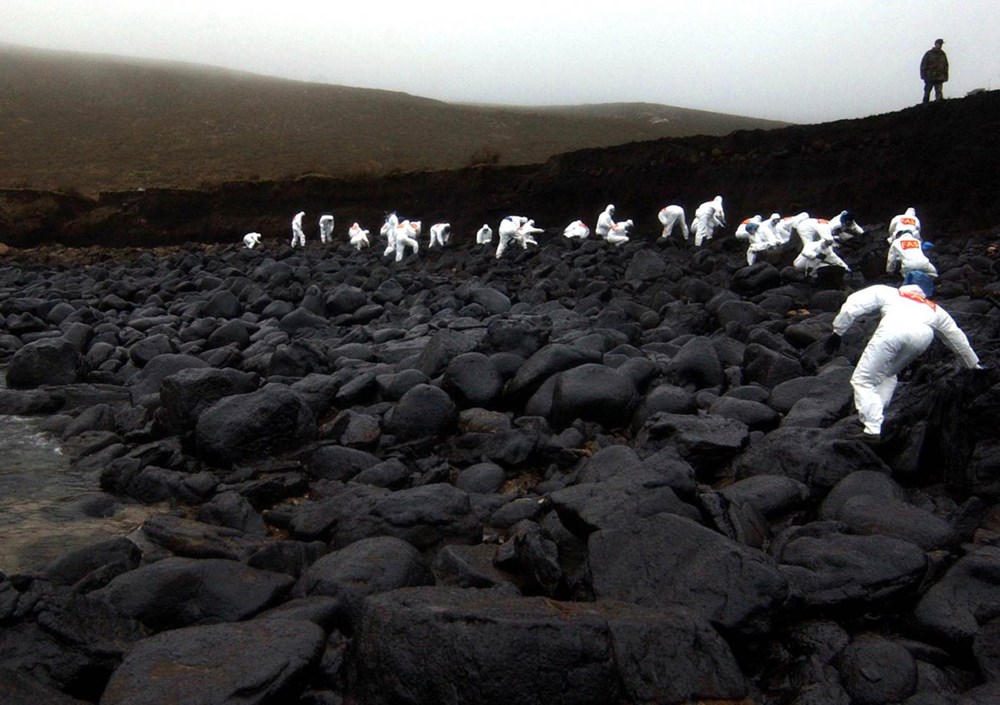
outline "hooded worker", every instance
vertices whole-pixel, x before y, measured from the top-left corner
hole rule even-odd
[[[919,271],[931,277],[937,277],[938,273],[935,266],[929,260],[925,252],[924,244],[918,235],[908,230],[901,230],[897,235],[890,246],[887,254],[886,273],[893,274],[899,271],[904,277],[911,272]]]
[[[323,214],[319,220],[320,238],[322,243],[327,244],[332,242],[332,232],[334,228],[334,216],[329,214]]]
[[[848,210],[843,210],[829,221],[831,233],[838,242],[845,242],[852,239],[856,236],[860,236],[864,234],[864,229],[857,223],[854,213]]]
[[[818,269],[828,266],[838,266],[850,272],[849,266],[836,252],[836,242],[830,237],[824,237],[814,241],[804,243],[800,252],[793,262],[794,268],[808,275],[814,274]]]
[[[293,233],[291,243],[291,247],[300,246],[305,246],[305,235],[302,226],[302,222],[305,212],[298,212],[293,218],[291,225]]]
[[[570,239],[588,239],[590,232],[590,228],[581,220],[576,220],[569,224],[563,231],[563,236]]]
[[[246,248],[252,249],[259,245],[262,237],[261,233],[257,232],[251,232],[244,235],[243,239],[243,243]]]
[[[615,207],[613,204],[609,204],[601,214],[599,215],[595,229],[595,234],[603,239],[607,239],[608,234],[615,225],[614,217]]]
[[[513,215],[505,217],[501,222],[498,229],[499,241],[495,256],[498,260],[511,242],[516,242],[521,245],[523,249],[527,249],[528,245],[538,245],[533,235],[544,231],[534,225],[534,221],[522,216]]]
[[[841,241],[850,239],[854,236],[863,234],[863,229],[854,222],[854,215],[849,211],[845,210],[830,220],[820,218],[806,217],[798,220],[794,227],[803,245],[822,239]]]
[[[810,218],[809,212],[801,212],[793,216],[784,216],[774,227],[774,231],[781,245],[790,242],[793,234],[797,232],[797,228],[800,223]]]
[[[679,226],[682,236],[686,242],[690,235],[686,220],[684,209],[678,205],[669,205],[658,211],[658,219],[661,223],[663,227],[661,234],[661,238],[667,238],[671,234],[675,227]]]
[[[400,262],[403,258],[408,247],[412,249],[415,255],[419,250],[419,236],[422,230],[422,225],[421,221],[402,220],[396,224],[394,229],[393,248],[395,252],[395,261]]]
[[[767,220],[763,220],[759,223],[748,223],[746,227],[749,237],[749,242],[746,256],[748,265],[753,265],[757,259],[758,253],[778,246],[782,244],[774,229],[781,220],[780,214],[773,212]]]
[[[450,241],[451,231],[450,223],[434,223],[430,229],[430,239],[428,247],[432,247],[436,244],[443,248]]]
[[[851,378],[855,405],[864,428],[863,436],[865,440],[877,441],[880,437],[885,409],[891,401],[898,382],[897,375],[929,347],[936,334],[967,368],[978,367],[979,359],[965,335],[946,311],[932,300],[934,285],[932,279],[921,272],[910,272],[899,289],[885,285],[873,285],[850,295],[843,304],[833,322],[833,332],[824,346],[829,353],[835,352],[842,336],[860,316],[876,312],[881,313],[881,320],[859,359]]]
[[[357,222],[353,223],[348,232],[350,244],[358,251],[364,248],[368,248],[370,246],[369,235],[369,231],[362,228]]]
[[[610,229],[605,239],[612,245],[619,246],[629,241],[631,233],[634,226],[632,219],[618,222]]]
[[[894,216],[891,220],[888,229],[887,241],[891,244],[897,235],[904,230],[909,230],[918,237],[921,237],[921,225],[914,208],[908,207],[904,213]]]
[[[712,239],[716,228],[725,226],[725,217],[721,195],[717,195],[712,201],[702,203],[695,212],[693,227],[695,245],[700,247],[704,241]]]
[[[751,240],[751,233],[756,231],[763,219],[761,215],[758,214],[744,220],[738,225],[734,235],[735,239],[747,240],[747,241]],[[752,228],[748,227],[752,225]]]
[[[476,238],[477,244],[487,244],[491,243],[493,236],[493,230],[489,225],[484,223],[482,227],[477,231]]]

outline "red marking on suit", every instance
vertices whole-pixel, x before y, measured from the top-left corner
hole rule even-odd
[[[906,292],[900,291],[900,296],[909,299],[918,303],[922,303],[930,306],[932,310],[936,310],[936,304],[921,294],[910,292]]]
[[[906,250],[913,249],[917,249],[921,247],[920,241],[910,239],[900,240],[900,245],[901,249]]]

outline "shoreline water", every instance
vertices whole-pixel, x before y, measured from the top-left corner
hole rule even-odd
[[[60,438],[43,428],[45,418],[0,415],[0,551],[0,572],[9,574],[36,571],[67,552],[106,538],[127,534],[140,525],[150,510],[142,505],[123,504],[100,490],[99,472],[75,470],[69,457],[60,450]],[[6,388],[4,376],[0,371],[0,388]]]

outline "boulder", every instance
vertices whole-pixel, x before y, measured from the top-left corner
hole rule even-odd
[[[315,440],[319,434],[314,414],[303,400],[286,386],[270,384],[257,391],[225,397],[203,411],[199,417],[195,429],[199,455],[208,461],[226,466],[241,460],[271,456]]]
[[[46,385],[64,385],[76,383],[81,380],[81,355],[74,345],[64,338],[47,338],[28,343],[16,351],[11,358],[6,373],[7,385],[13,389],[32,389]]]
[[[788,597],[788,584],[772,559],[758,550],[741,545],[687,518],[669,514],[660,514],[631,523],[622,528],[597,531],[588,538],[589,561],[594,593],[598,600],[617,600],[650,606],[681,605],[726,630],[760,634],[767,631]]]
[[[547,598],[522,598],[491,590],[443,587],[403,589],[368,598],[355,643],[358,653],[360,699],[365,702],[420,702],[444,705],[473,702],[483,705],[540,705],[556,702],[602,705],[611,702],[685,703],[700,700],[738,700],[746,693],[746,684],[728,646],[706,622],[690,612],[674,606],[658,609],[605,601],[593,603],[556,602]]]
[[[246,622],[181,628],[155,635],[138,643],[112,675],[101,697],[101,705],[161,705],[165,703],[198,703],[207,705],[239,702],[248,705],[293,701],[297,698],[311,672],[319,663],[326,644],[326,635],[318,625],[303,620],[267,619]]]

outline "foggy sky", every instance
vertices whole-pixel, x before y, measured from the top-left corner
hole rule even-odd
[[[1000,4],[995,0],[759,0],[658,0],[619,0],[607,3],[555,0],[513,0],[473,3],[385,0],[40,0],[0,0],[0,41],[27,46],[190,62],[243,70],[276,77],[396,91],[447,101],[529,106],[618,102],[646,102],[803,123],[858,117],[898,110],[919,102],[923,88],[917,72],[920,58],[938,36],[944,39],[952,71],[945,97],[961,97],[975,88],[1000,89]]]

